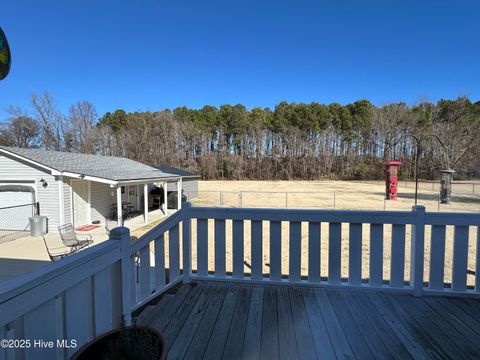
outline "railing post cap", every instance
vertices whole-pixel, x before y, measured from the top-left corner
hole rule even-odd
[[[425,212],[425,206],[421,205],[413,205],[412,208],[413,211],[421,211]]]
[[[110,231],[109,239],[114,240],[121,240],[126,239],[124,238],[130,239],[130,232],[129,228],[125,227],[116,227]]]

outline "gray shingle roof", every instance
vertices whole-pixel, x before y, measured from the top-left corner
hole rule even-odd
[[[127,158],[87,154],[72,153],[46,150],[40,149],[29,149],[0,146],[0,153],[2,149],[10,152],[61,172],[69,172],[82,175],[97,177],[109,180],[118,181],[140,180],[147,179],[154,179],[178,177],[178,175],[164,172],[155,168]]]
[[[153,165],[153,167],[163,172],[172,174],[180,176],[184,178],[189,178],[187,177],[195,178],[199,178],[200,176],[196,174],[177,168],[168,166],[157,165]]]

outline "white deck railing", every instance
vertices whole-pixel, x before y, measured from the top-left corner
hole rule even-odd
[[[156,296],[182,281],[187,282],[191,279],[339,287],[375,290],[409,292],[419,296],[431,294],[480,295],[480,214],[440,213],[426,213],[422,205],[405,212],[222,208],[192,207],[186,206],[137,240],[131,240],[128,228],[112,229],[110,240],[31,273],[0,285],[0,339],[76,340],[79,347],[97,335],[119,326],[122,320],[128,325],[131,321],[131,314]],[[38,356],[37,349],[31,347],[20,349],[0,349],[0,360],[14,356],[21,359],[35,353],[34,358],[68,358],[76,349],[56,347],[42,351],[42,356]],[[470,246],[477,247],[474,262],[474,286],[467,286],[469,251],[469,237],[476,231],[477,236]],[[444,282],[446,242],[453,242],[452,250],[453,254],[451,283]],[[362,263],[366,255],[363,247],[365,224],[369,226],[368,271],[362,270]],[[250,268],[245,271],[245,249],[248,244]],[[322,247],[322,229],[327,231],[328,247]],[[321,258],[329,259],[326,273],[322,274]],[[264,248],[268,248],[268,269],[265,265]],[[454,226],[453,239],[449,238],[448,226]],[[425,258],[426,241],[430,241],[430,251]],[[342,253],[347,252],[344,242],[348,242],[348,255],[342,261]],[[288,258],[288,272],[282,264],[283,258]],[[391,237],[386,236],[385,226],[391,227]],[[282,229],[288,228],[288,239],[282,236]],[[407,283],[405,275],[408,262],[410,275]],[[427,226],[431,234],[430,239],[425,236]],[[391,249],[384,249],[387,239]],[[425,272],[426,258],[430,270]],[[302,229],[307,231],[302,242]],[[385,250],[391,255],[384,257]],[[268,229],[268,236],[263,232]]]
[[[225,279],[231,281],[247,281],[325,286],[341,286],[411,292],[418,296],[426,292],[466,294],[471,293],[480,294],[480,276],[476,276],[480,270],[480,246],[476,249],[475,274],[475,286],[467,289],[468,232],[477,230],[477,238],[480,238],[480,214],[446,213],[426,213],[423,206],[419,206],[408,212],[264,209],[212,208],[194,207],[189,209],[190,217],[196,221],[197,270],[190,276],[200,279]],[[452,283],[444,283],[446,227],[454,225]],[[228,220],[232,221],[232,252],[233,272],[227,275],[225,271],[225,225]],[[322,254],[320,230],[322,223],[328,223],[328,267],[326,276],[320,276]],[[368,282],[362,282],[362,260],[366,254],[362,244],[363,225],[369,223]],[[245,224],[248,220],[250,224],[251,274],[244,274]],[[424,277],[425,229],[431,224],[430,268],[429,275]],[[385,225],[391,225],[391,249],[385,249],[390,256],[388,262],[384,255]],[[341,277],[343,244],[348,241],[347,276]],[[410,250],[409,259],[406,258],[406,226],[411,226]],[[308,232],[306,249],[302,249],[302,223],[307,223]],[[263,250],[265,245],[269,250],[269,273],[265,274]],[[282,223],[288,223],[289,237],[288,242],[282,241]],[[288,274],[282,274],[282,252],[288,259]],[[213,229],[214,254],[209,254],[209,230]],[[302,277],[302,251],[307,263],[307,273]],[[405,267],[410,262],[409,281],[405,281]],[[208,270],[209,258],[214,255],[213,269]],[[269,231],[268,239],[263,233],[265,222]],[[348,224],[347,234],[342,234],[342,225]],[[389,278],[384,275],[384,267],[388,267]],[[287,244],[287,249],[282,249],[282,242]],[[212,218],[214,223],[213,227],[208,224]]]
[[[0,359],[62,359],[70,357],[76,349],[73,339],[79,347],[94,337],[120,325],[122,316],[121,259],[119,242],[107,241],[94,247],[90,248],[32,272],[6,282],[0,285],[0,340],[11,340],[0,347]],[[66,340],[69,347],[58,346],[57,340]],[[46,345],[50,340],[54,342],[51,348]],[[34,343],[34,341],[43,341],[43,345]]]

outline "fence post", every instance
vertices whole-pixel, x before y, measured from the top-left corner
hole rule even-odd
[[[111,230],[109,238],[121,242],[121,272],[122,294],[122,313],[123,321],[126,326],[131,325],[132,292],[136,290],[132,286],[132,272],[133,262],[130,250],[131,237],[129,229],[125,227],[118,227]]]
[[[183,282],[186,283],[190,282],[191,276],[191,255],[192,257],[191,250],[191,220],[190,211],[191,205],[188,201],[186,204],[185,202],[183,209],[182,232],[183,250],[182,248],[183,254]]]
[[[424,246],[425,224],[425,207],[421,205],[411,207],[415,216],[414,221],[412,225],[411,242],[410,276],[410,286],[413,288],[414,296],[421,297],[423,293],[424,259]]]

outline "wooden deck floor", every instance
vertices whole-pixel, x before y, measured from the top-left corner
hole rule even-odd
[[[442,358],[460,359],[467,358],[480,358],[480,300],[439,297],[416,298],[410,295],[404,295],[298,287],[282,287],[200,282],[182,286],[173,294],[165,294],[155,306],[148,306],[139,317],[139,322],[156,328],[163,333],[169,348],[168,359],[316,359],[350,358],[365,359],[399,358],[403,359]]]

